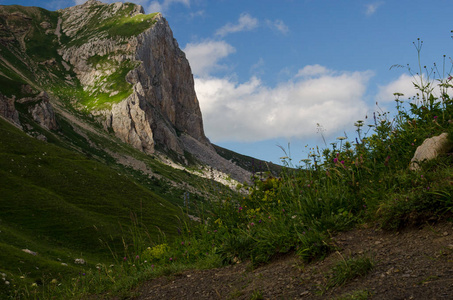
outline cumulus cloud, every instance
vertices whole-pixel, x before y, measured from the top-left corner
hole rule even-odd
[[[149,5],[147,11],[147,12],[151,13],[156,12],[160,12],[164,14],[172,4],[174,4],[178,3],[186,5],[188,8],[190,5],[190,0],[165,0],[161,1],[152,1]]]
[[[413,82],[414,78],[406,74],[402,74],[399,78],[385,85],[379,87],[379,91],[376,97],[376,101],[382,103],[394,101],[395,99],[394,93],[400,93],[404,94],[404,97],[400,97],[400,99],[407,99],[415,95],[416,91],[412,82]]]
[[[395,80],[385,85],[379,86],[379,91],[376,97],[376,101],[383,103],[395,101],[395,97],[394,93],[400,93],[404,95],[399,98],[401,100],[406,100],[418,95],[416,94],[421,92],[415,88],[414,83],[420,84],[420,80],[418,77],[414,77],[407,74],[403,74]],[[441,91],[437,81],[434,81],[430,83],[433,88],[432,92],[434,96],[438,98],[442,95],[442,91]],[[426,83],[426,78],[423,78],[424,82]],[[448,94],[451,95],[451,91],[448,91]]]
[[[318,64],[314,64],[316,65],[309,65],[305,66],[302,70],[301,68],[296,75],[296,77],[310,77],[324,75],[330,72],[327,68]]]
[[[269,87],[262,83],[259,78],[253,77],[243,84],[228,78],[215,78],[211,77],[195,78],[195,87],[203,114],[205,129],[209,138],[214,142],[235,141],[260,141],[280,137],[295,138],[306,138],[312,136],[316,133],[317,123],[321,124],[327,131],[333,132],[350,125],[354,118],[359,118],[367,113],[367,106],[363,99],[368,81],[373,76],[372,72],[330,72],[324,75],[313,77],[296,77],[275,87]]]
[[[368,4],[365,6],[366,8],[365,14],[369,16],[374,14],[377,10],[383,3],[384,2],[378,2],[376,3]]]
[[[218,63],[221,59],[236,51],[234,47],[224,41],[218,41],[208,40],[203,42],[197,43],[191,43],[187,44],[184,50],[189,61],[191,66],[192,71],[195,75],[200,76],[206,76],[212,72],[217,70],[226,68],[225,66]]]
[[[285,35],[286,34],[289,32],[289,29],[287,25],[281,20],[277,20],[279,19],[272,21],[270,20],[266,20],[266,22],[267,26],[276,31],[281,33]]]
[[[225,25],[216,31],[216,35],[223,37],[231,33],[233,33],[243,31],[249,31],[254,29],[258,26],[259,22],[258,19],[257,19],[246,13],[244,13],[240,15],[240,16],[237,23],[233,24],[229,23]]]

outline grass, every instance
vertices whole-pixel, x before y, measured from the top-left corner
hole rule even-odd
[[[52,273],[62,277],[81,268],[73,265],[74,258],[84,257],[92,267],[97,263],[111,260],[111,250],[124,252],[124,243],[129,244],[132,239],[126,235],[130,227],[138,228],[138,232],[148,238],[148,243],[161,240],[163,230],[168,238],[176,235],[181,213],[174,205],[108,167],[66,149],[33,139],[1,119],[0,126],[1,136],[6,137],[0,141],[0,176],[2,180],[0,201],[2,208],[0,215],[0,243],[2,263],[1,271],[16,277],[19,269],[27,278],[27,282],[36,282],[44,274]],[[21,249],[29,249],[38,253],[37,257],[26,253]],[[57,258],[71,266],[63,267]]]
[[[331,270],[331,273],[328,277],[327,282],[325,286],[325,290],[328,290],[334,287],[343,285],[348,282],[358,277],[364,276],[370,272],[373,268],[375,264],[374,260],[368,256],[360,256],[346,259],[342,258]]]
[[[140,14],[133,16],[129,16],[136,4],[128,3],[124,3],[122,9],[112,16],[113,5],[92,5],[90,8],[90,18],[87,22],[87,25],[77,33],[73,39],[67,43],[67,47],[79,46],[87,42],[93,37],[102,35],[106,38],[128,38],[132,36],[136,36],[151,27],[155,22],[154,18],[156,13],[146,15],[144,14]],[[105,14],[107,18],[102,18]]]

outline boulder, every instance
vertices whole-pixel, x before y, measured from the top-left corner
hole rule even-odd
[[[430,160],[435,158],[442,154],[446,153],[453,149],[453,143],[448,138],[448,133],[442,133],[441,135],[426,139],[416,150],[410,164],[409,169],[415,171],[420,169],[420,163],[424,161]]]

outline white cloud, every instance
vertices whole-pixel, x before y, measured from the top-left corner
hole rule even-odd
[[[273,21],[269,20],[266,20],[266,24],[272,29],[277,31],[285,35],[286,34],[289,32],[289,29],[287,25],[281,20],[277,20],[279,19]]]
[[[229,23],[225,25],[216,31],[216,35],[222,36],[222,37],[227,35],[228,34],[243,31],[249,31],[255,29],[258,25],[259,24],[258,19],[254,18],[248,14],[246,13],[242,13],[238,19],[238,23],[235,24]]]
[[[384,2],[378,2],[374,3],[365,5],[366,9],[365,14],[369,16],[374,14],[377,10],[383,3]]]
[[[417,93],[422,93],[414,87],[414,83],[420,84],[420,78],[411,76],[407,74],[402,74],[399,78],[383,86],[379,86],[379,91],[376,97],[376,101],[383,103],[395,101],[395,97],[394,93],[400,93],[404,95],[399,97],[399,99],[405,101],[417,95]],[[433,89],[432,94],[439,99],[442,93],[438,85],[440,83],[437,81],[432,81],[431,86]],[[425,76],[423,79],[425,84],[427,83]],[[447,93],[451,96],[451,89]]]
[[[148,7],[147,12],[148,13],[160,12],[164,15],[170,6],[170,5],[178,3],[186,5],[188,8],[190,5],[190,0],[163,0],[162,2],[158,1],[152,1]]]
[[[190,43],[185,46],[184,51],[190,63],[193,74],[200,76],[207,76],[212,72],[221,69],[226,68],[225,66],[218,63],[221,59],[236,51],[234,47],[224,41],[215,41],[210,40],[199,43]]]
[[[314,64],[316,65],[309,65],[305,66],[302,70],[301,68],[296,75],[296,77],[310,77],[324,75],[328,73],[332,72],[325,67],[318,64]]]
[[[394,93],[401,93],[405,95],[399,99],[401,100],[408,99],[416,94],[416,91],[412,82],[413,82],[414,78],[406,74],[402,74],[399,78],[383,86],[379,86],[379,91],[376,97],[376,101],[382,103],[394,101],[395,99]]]
[[[323,75],[316,77],[301,77],[282,83],[275,87],[268,87],[254,76],[244,83],[239,83],[227,78],[195,78],[195,86],[203,115],[206,133],[213,142],[230,141],[246,141],[250,142],[270,139],[280,137],[290,137],[305,138],[316,135],[316,124],[320,123],[327,131],[332,133],[351,125],[355,119],[363,117],[367,111],[367,106],[363,99],[368,81],[373,76],[372,72],[336,72],[337,75]]]

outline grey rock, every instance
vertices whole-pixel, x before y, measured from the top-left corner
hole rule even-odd
[[[416,151],[412,159],[410,164],[409,169],[415,171],[420,169],[419,164],[424,161],[431,160],[437,157],[442,154],[444,154],[453,149],[453,144],[448,138],[448,133],[442,133],[441,135],[426,139],[419,147],[417,147]]]
[[[7,97],[1,94],[0,95],[0,116],[2,116],[11,122],[20,127],[22,127],[21,126],[19,118],[19,114],[15,107],[15,97]]]
[[[119,93],[111,83],[103,79],[118,71],[121,67],[128,64],[134,66],[124,80],[132,85],[132,94],[118,103],[112,105],[110,109],[92,109],[90,113],[100,119],[106,129],[111,128],[118,138],[147,153],[153,153],[156,144],[162,149],[184,155],[184,146],[179,137],[182,133],[187,134],[208,147],[212,147],[204,133],[202,117],[194,87],[194,81],[188,61],[175,39],[167,21],[159,13],[154,17],[152,26],[137,36],[125,37],[108,37],[101,33],[94,36],[82,44],[59,49],[66,66],[70,64],[85,91],[91,94],[107,93],[112,97]],[[98,1],[89,1],[84,4],[62,10],[62,30],[66,35],[73,37],[84,28],[94,11],[100,14],[99,18],[107,18],[122,9],[123,3],[104,4]],[[89,61],[92,56],[104,57],[108,55],[108,64],[98,63],[94,65]],[[133,16],[144,13],[143,8],[137,4],[129,14]],[[106,5],[110,5],[108,10],[99,10]],[[74,104],[78,108],[85,109],[79,105]]]

